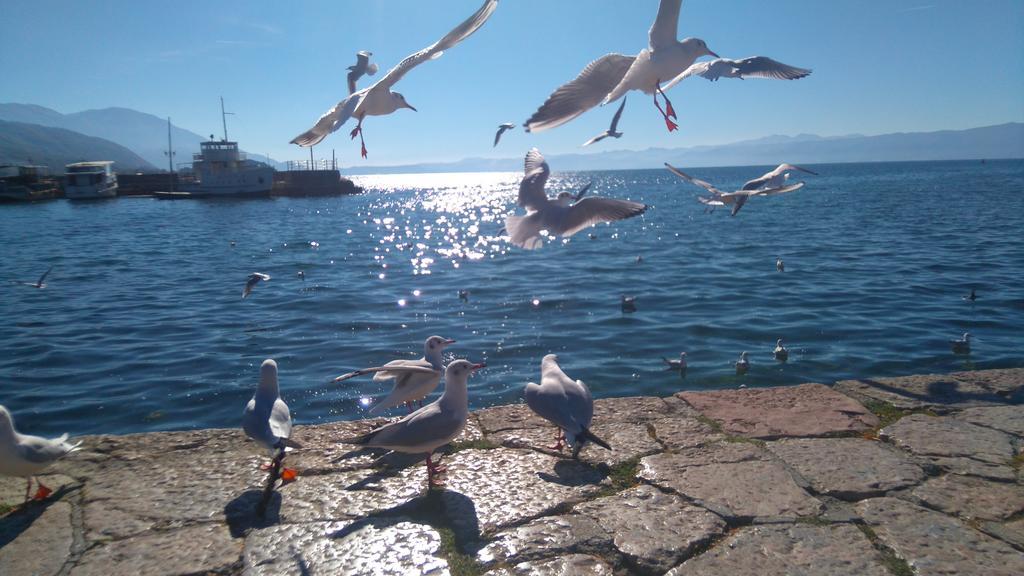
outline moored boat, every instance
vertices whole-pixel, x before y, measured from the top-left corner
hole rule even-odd
[[[68,164],[65,168],[65,196],[70,199],[112,198],[116,196],[118,188],[117,176],[113,169],[114,161],[94,161]]]

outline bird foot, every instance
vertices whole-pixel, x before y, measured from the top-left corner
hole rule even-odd
[[[361,157],[365,159],[368,156],[368,152],[365,146],[365,144],[361,144]]]
[[[33,495],[33,500],[40,501],[44,500],[50,496],[53,491],[49,488],[41,484],[40,484],[34,496]]]
[[[351,130],[350,133],[350,138],[353,139],[357,136],[361,135],[361,128],[362,127],[358,126]]]
[[[269,471],[272,467],[272,462],[264,462],[259,465],[259,470],[264,471]]]
[[[280,473],[280,477],[282,481],[282,486],[286,485],[297,480],[298,473],[295,469],[287,468],[283,468]]]
[[[678,125],[674,122],[667,115],[664,117],[667,128],[669,132],[672,132],[678,129]]]

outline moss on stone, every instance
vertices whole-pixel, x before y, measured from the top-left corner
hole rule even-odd
[[[887,570],[895,576],[914,576],[915,572],[907,562],[899,556],[890,548],[882,543],[872,528],[865,524],[857,524],[857,526],[870,542],[879,554],[882,563]]]
[[[706,425],[710,428],[717,433],[722,433],[722,427],[720,423],[702,414],[697,414],[695,417],[698,421]]]

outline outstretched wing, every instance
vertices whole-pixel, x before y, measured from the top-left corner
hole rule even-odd
[[[716,59],[716,60],[696,62],[690,66],[662,87],[662,91],[667,91],[683,80],[695,75],[699,75],[709,79],[717,79],[718,75],[708,74],[714,65],[720,65],[725,59]]]
[[[36,284],[38,286],[42,286],[43,283],[45,279],[52,269],[54,267],[51,265],[48,269],[48,270],[43,273],[38,280]]]
[[[673,46],[676,42],[680,8],[682,0],[661,0],[656,18],[649,32],[649,45],[652,50],[662,49]]]
[[[603,56],[588,64],[576,78],[556,89],[524,124],[527,132],[538,132],[559,126],[572,120],[600,103],[610,91],[617,86],[632,64],[635,57],[614,53]]]
[[[581,145],[581,147],[585,147],[595,143],[602,140],[608,136],[608,132],[602,132],[602,133],[590,139]]]
[[[305,147],[312,146],[319,143],[329,134],[335,131],[351,117],[354,111],[367,92],[365,89],[351,94],[321,116],[314,126],[310,129],[291,140],[292,143]]]
[[[563,223],[565,228],[561,235],[568,237],[585,228],[601,222],[609,222],[633,217],[643,213],[648,208],[645,204],[624,200],[595,197],[589,197],[581,200],[570,207],[567,212]]]
[[[388,372],[397,375],[410,373],[423,374],[436,374],[439,372],[432,368],[417,366],[406,366],[384,365],[386,366],[371,367],[358,370],[342,375],[333,379],[333,382],[339,382],[356,377],[372,373],[381,372]]]
[[[802,188],[805,184],[804,182],[797,182],[797,183],[781,187],[761,190],[756,191],[753,195],[757,195],[766,196],[782,194],[798,190]]]
[[[539,149],[533,148],[526,154],[524,162],[524,177],[520,185],[518,200],[518,205],[531,210],[538,210],[547,205],[548,201],[545,190],[545,185],[550,173],[550,169]]]
[[[765,56],[753,56],[734,61],[734,66],[740,77],[756,77],[787,80],[799,79],[811,74],[812,70],[787,65]]]
[[[626,103],[626,97],[624,96],[622,101],[613,118],[609,130],[611,132],[617,132],[617,127]]]
[[[407,57],[385,74],[371,89],[376,89],[380,88],[389,89],[401,79],[409,71],[423,62],[440,57],[446,49],[453,47],[471,35],[485,23],[497,7],[499,0],[485,0],[482,6],[471,16],[437,42],[426,48]]]
[[[668,170],[677,176],[691,183],[701,187],[716,195],[722,195],[723,193],[708,182],[692,177],[665,162],[665,165]]]

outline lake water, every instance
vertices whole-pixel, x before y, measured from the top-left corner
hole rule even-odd
[[[554,173],[548,187],[549,195],[593,181],[592,195],[630,198],[652,205],[645,215],[610,226],[604,224],[531,252],[512,247],[498,237],[504,215],[512,211],[521,173],[402,175],[354,178],[368,193],[350,197],[168,202],[144,198],[0,206],[4,285],[0,286],[0,402],[12,410],[22,431],[45,434],[119,433],[237,425],[265,357],[278,360],[282,391],[297,422],[311,423],[364,417],[363,399],[380,397],[390,389],[365,377],[336,385],[329,379],[348,370],[421,355],[423,339],[433,334],[458,339],[449,354],[489,364],[469,382],[472,408],[518,401],[525,382],[538,379],[540,356],[556,351],[567,374],[585,380],[596,397],[717,389],[1024,365],[1024,161],[977,162],[816,165],[803,190],[784,196],[752,199],[735,218],[722,209],[708,215],[694,199],[698,190],[662,170]],[[692,174],[730,190],[768,168],[692,169]],[[660,357],[686,351],[690,364],[685,379],[664,370]],[[974,338],[971,356],[954,356],[947,341],[968,330]],[[273,276],[247,299],[239,297],[246,277],[256,270]],[[788,364],[774,362],[771,351],[780,336],[791,350]],[[742,351],[750,352],[750,374],[735,377],[733,363]],[[14,282],[33,281],[52,264],[47,289],[37,290]],[[621,313],[620,294],[636,295],[638,312]],[[785,273],[775,271],[776,256],[785,259]],[[468,302],[457,298],[460,288],[470,291]],[[961,299],[975,287],[977,302]]]

